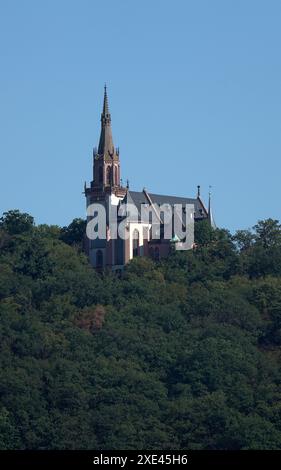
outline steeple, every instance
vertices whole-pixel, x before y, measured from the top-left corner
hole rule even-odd
[[[110,118],[110,116],[108,102],[107,91],[107,87],[105,83],[104,88],[104,98],[103,109],[103,113],[102,113],[105,117],[105,115],[109,115]]]
[[[216,226],[213,215],[212,211],[211,202],[211,186],[209,186],[209,192],[208,209],[208,219],[210,224],[212,228],[216,228]]]
[[[112,135],[111,122],[111,116],[109,110],[107,91],[107,88],[105,84],[104,91],[104,95],[103,108],[101,116],[101,130],[99,143],[98,150],[98,155],[103,156],[106,160],[111,158],[116,154],[114,147]]]
[[[104,92],[103,106],[101,116],[101,129],[98,149],[95,148],[93,152],[94,161],[93,176],[93,187],[97,190],[102,192],[116,191],[120,188],[120,172],[119,149],[114,147],[112,135],[111,122],[111,116],[109,110],[107,91],[107,88],[105,84]]]

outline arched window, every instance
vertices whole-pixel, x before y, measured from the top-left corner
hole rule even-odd
[[[111,168],[112,167],[108,166],[106,172],[106,179],[107,185],[110,185],[111,183]]]
[[[159,247],[157,247],[156,246],[155,251],[154,257],[155,261],[159,261],[160,260],[160,256]]]
[[[100,268],[103,267],[103,254],[102,250],[98,250],[96,253],[96,267]]]
[[[99,182],[102,183],[103,181],[103,168],[101,165],[99,168]]]
[[[139,256],[139,233],[137,229],[136,228],[133,232],[133,257]]]

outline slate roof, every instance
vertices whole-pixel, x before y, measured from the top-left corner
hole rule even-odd
[[[164,204],[168,204],[172,206],[175,204],[183,204],[181,205],[190,204],[194,204],[195,212],[195,219],[198,220],[207,218],[208,214],[206,209],[203,203],[200,198],[186,198],[182,197],[165,195],[161,195],[150,193],[146,191],[139,192],[133,191],[128,190],[126,197],[124,202],[133,203],[137,208],[140,215],[141,208],[141,204],[151,204],[145,193],[146,192],[153,203],[160,205]]]

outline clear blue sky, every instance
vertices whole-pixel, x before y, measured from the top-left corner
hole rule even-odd
[[[234,230],[251,226],[259,219],[270,217],[281,219],[280,195],[281,151],[281,2],[272,0],[141,0],[75,0],[0,0],[0,155],[1,159],[0,182],[0,212],[15,208],[31,213],[38,223],[67,225],[75,217],[85,217],[85,202],[82,194],[84,180],[90,181],[92,173],[92,148],[98,144],[103,85],[107,82],[115,145],[120,147],[121,168],[123,179],[129,178],[131,189],[140,190],[145,186],[150,192],[194,196],[197,184],[201,184],[203,197],[207,198],[209,184],[213,186],[213,199],[215,218],[218,225]]]

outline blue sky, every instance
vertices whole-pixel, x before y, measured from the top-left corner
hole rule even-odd
[[[84,181],[90,182],[92,171],[92,149],[98,142],[104,81],[107,82],[115,145],[120,147],[121,169],[124,181],[129,177],[131,189],[140,190],[145,186],[150,192],[194,196],[197,184],[201,184],[203,197],[207,200],[208,186],[212,185],[215,218],[218,225],[234,230],[251,226],[259,219],[270,217],[281,219],[280,195],[281,145],[281,2],[272,0],[145,0],[139,1],[55,0],[0,0],[0,156],[1,160],[0,183],[0,212],[15,208],[31,213],[38,223],[66,225],[75,217],[85,217],[85,202],[82,194]]]

